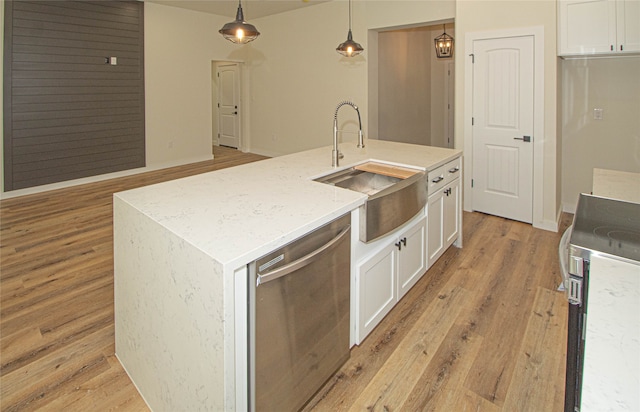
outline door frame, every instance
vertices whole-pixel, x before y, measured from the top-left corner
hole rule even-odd
[[[239,123],[239,139],[238,150],[244,152],[249,151],[250,146],[249,127],[249,105],[244,103],[249,100],[248,98],[249,89],[246,76],[248,76],[244,67],[244,62],[235,60],[211,60],[211,102],[212,100],[211,113],[212,133],[211,140],[213,145],[219,145],[218,133],[220,132],[219,127],[218,93],[219,81],[217,77],[217,71],[219,66],[227,64],[228,65],[232,64],[237,65],[238,70],[237,85],[238,89],[240,118]]]
[[[464,157],[464,170],[473,171],[473,131],[471,121],[473,110],[473,70],[472,57],[474,41],[496,39],[511,37],[519,37],[532,36],[534,41],[534,99],[533,108],[534,112],[533,127],[533,192],[532,196],[533,202],[532,219],[533,227],[546,228],[543,218],[543,185],[544,171],[543,167],[544,149],[544,51],[544,26],[539,26],[515,28],[492,31],[472,32],[465,33],[464,110],[465,115],[463,133],[463,141]],[[464,182],[464,196],[463,207],[465,211],[473,211],[472,173],[467,173]]]
[[[455,61],[450,61],[446,63],[445,73],[445,96],[444,109],[446,114],[444,127],[446,142],[448,148],[454,148],[455,138]]]

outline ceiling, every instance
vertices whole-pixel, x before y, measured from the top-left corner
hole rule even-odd
[[[319,4],[331,0],[242,0],[242,5],[244,16],[247,21],[257,18],[268,16],[285,12],[300,8]],[[238,6],[238,0],[144,0],[144,1],[182,8],[224,16],[235,19]]]

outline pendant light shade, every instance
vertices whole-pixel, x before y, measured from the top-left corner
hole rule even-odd
[[[364,50],[362,46],[358,43],[353,40],[352,32],[351,27],[351,0],[349,0],[349,27],[347,39],[346,41],[342,43],[336,48],[337,52],[347,57],[353,57],[358,55]]]
[[[444,24],[443,27],[443,34],[435,38],[434,40],[436,52],[438,58],[448,58],[453,56],[454,43],[454,39],[450,36],[446,34]]]
[[[243,11],[241,4],[241,0],[239,0],[239,3],[236,16],[236,20],[225,24],[219,31],[223,36],[226,39],[234,43],[243,44],[253,41],[260,35],[260,33],[255,26],[244,21]]]

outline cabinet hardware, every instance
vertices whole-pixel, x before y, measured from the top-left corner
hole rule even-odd
[[[620,45],[620,51],[623,51],[623,45]]]
[[[407,238],[405,237],[401,239],[399,239],[399,241],[395,243],[395,246],[399,249],[397,250],[401,250],[403,245],[406,246],[407,242]]]
[[[459,167],[457,166],[453,168],[448,170],[449,173],[455,173],[459,171]]]
[[[610,45],[610,50],[613,51],[614,50],[614,46],[612,45]]]
[[[444,180],[444,177],[441,175],[431,181],[434,183],[439,183],[440,181]]]

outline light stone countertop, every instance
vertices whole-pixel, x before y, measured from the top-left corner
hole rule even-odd
[[[366,140],[364,149],[359,149],[351,142],[341,144],[340,149],[344,156],[338,168],[331,168],[331,146],[311,150],[135,189],[114,194],[119,200],[128,204],[213,258],[225,268],[232,270],[253,260],[364,204],[366,196],[360,193],[312,181],[314,178],[370,160],[374,160],[416,167],[429,171],[461,155],[459,150],[374,140]]]
[[[586,325],[585,352],[581,406],[582,412],[625,411],[640,411],[640,266],[596,255],[592,255],[591,260]]]
[[[635,173],[620,171],[594,168],[593,173],[593,187],[592,185],[593,194],[603,197],[628,201],[636,203],[640,203],[640,173]]]
[[[640,265],[624,262],[599,255],[594,253],[591,257],[586,323],[584,363],[581,408],[582,412],[625,411],[640,411]],[[601,169],[594,169],[593,180],[593,195],[640,203],[640,174]]]

